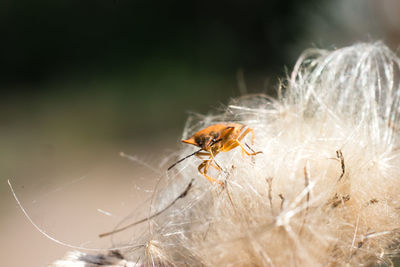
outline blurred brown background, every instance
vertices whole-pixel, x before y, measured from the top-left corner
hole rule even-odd
[[[400,39],[400,6],[397,0],[309,1],[282,0],[220,1],[161,1],[121,0],[79,1],[67,0],[55,1],[3,0],[0,4],[0,29],[2,40],[0,44],[0,168],[1,250],[3,254],[3,266],[43,266],[60,257],[69,249],[48,239],[35,230],[19,209],[7,185],[7,179],[11,180],[23,205],[40,227],[56,238],[74,245],[82,245],[93,248],[111,246],[110,240],[97,240],[97,234],[109,230],[150,196],[157,173],[120,157],[120,151],[132,154],[161,171],[165,168],[165,160],[178,148],[182,130],[189,111],[204,113],[214,110],[240,94],[259,92],[273,94],[277,78],[285,75],[285,66],[290,70],[301,51],[310,47],[332,48],[362,41],[384,40],[396,50]]]

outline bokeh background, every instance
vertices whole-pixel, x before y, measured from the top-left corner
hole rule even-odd
[[[69,249],[50,240],[38,232],[23,214],[14,200],[7,183],[9,178],[26,210],[40,227],[56,238],[74,245],[81,245],[88,240],[93,242],[86,246],[93,248],[110,245],[110,241],[98,241],[96,235],[113,227],[139,203],[149,197],[158,172],[121,158],[118,153],[124,151],[162,171],[173,154],[180,146],[179,142],[184,124],[190,112],[203,113],[216,112],[233,98],[247,93],[266,93],[274,96],[278,79],[290,71],[301,51],[309,47],[328,48],[340,47],[359,41],[373,41],[381,38],[396,51],[400,40],[400,3],[395,0],[310,0],[306,1],[286,0],[210,1],[107,0],[85,1],[61,0],[57,1],[3,0],[0,4],[0,200],[0,249],[4,266],[43,266],[62,256]]]

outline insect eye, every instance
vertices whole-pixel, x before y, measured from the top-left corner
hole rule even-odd
[[[195,140],[195,141],[200,147],[203,143],[203,139],[200,137],[196,137]]]
[[[217,139],[219,136],[220,135],[216,132],[211,132],[210,135],[214,138],[212,139],[213,141],[217,140]]]

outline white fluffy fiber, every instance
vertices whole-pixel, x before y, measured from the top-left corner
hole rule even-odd
[[[219,155],[215,158],[224,171],[210,170],[210,175],[226,183],[226,188],[208,182],[197,170],[200,160],[194,157],[188,159],[177,166],[162,178],[166,183],[157,191],[153,200],[153,213],[163,208],[181,194],[193,178],[193,184],[186,196],[180,199],[164,213],[150,221],[146,239],[136,241],[145,246],[140,250],[123,252],[125,257],[133,262],[153,266],[365,266],[375,263],[390,263],[390,258],[399,254],[400,214],[400,156],[399,152],[400,108],[400,60],[382,43],[358,44],[333,51],[312,49],[305,52],[298,61],[290,77],[279,87],[278,100],[260,95],[243,97],[234,101],[223,111],[215,115],[190,118],[184,132],[184,138],[213,123],[238,122],[253,128],[255,133],[254,150],[264,152],[255,156],[243,156],[239,148]],[[183,146],[182,156],[193,151],[193,147]]]

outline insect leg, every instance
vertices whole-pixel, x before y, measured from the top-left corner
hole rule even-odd
[[[218,163],[214,161],[214,163],[210,163],[212,164],[210,165],[219,171],[222,171],[222,168],[217,164]]]
[[[256,155],[260,153],[262,153],[262,151],[254,152],[251,153],[247,151],[241,142],[240,142],[237,138],[231,146],[236,147],[238,145],[242,148],[242,152],[243,152],[249,156]],[[227,149],[229,150],[229,146]]]
[[[254,145],[254,130],[252,128],[248,127],[235,141],[237,145],[239,145],[242,149],[242,153],[243,151],[248,155],[255,155],[263,152],[261,151],[255,152],[251,147],[246,144],[246,145],[252,152],[253,153],[248,153],[245,149],[243,145],[240,141],[249,133],[251,134],[251,144]]]
[[[212,160],[213,159],[208,159],[210,160],[206,160],[201,163],[198,168],[199,173],[203,175],[206,178],[212,183],[216,182],[220,184],[222,186],[224,186],[224,183],[207,175],[207,172]],[[203,172],[202,170],[203,168]]]
[[[200,156],[206,156],[210,157],[212,155],[208,152],[200,152],[196,153],[196,156],[201,159],[204,159]]]
[[[212,161],[211,165],[215,168],[220,171],[222,171],[222,169],[217,162],[216,163],[215,156],[219,153],[218,151],[214,153],[216,154],[214,154],[211,150],[210,152],[210,156],[212,160]]]
[[[251,144],[254,145],[254,130],[252,128],[248,127],[237,139],[239,141],[240,141],[249,133],[251,133]]]
[[[212,167],[213,167],[219,171],[223,170],[222,169],[217,163],[214,158],[214,157],[211,153],[207,152],[200,152],[196,154],[197,157],[201,159],[204,159],[200,157],[203,156],[208,156],[211,161],[214,161],[210,163]]]

